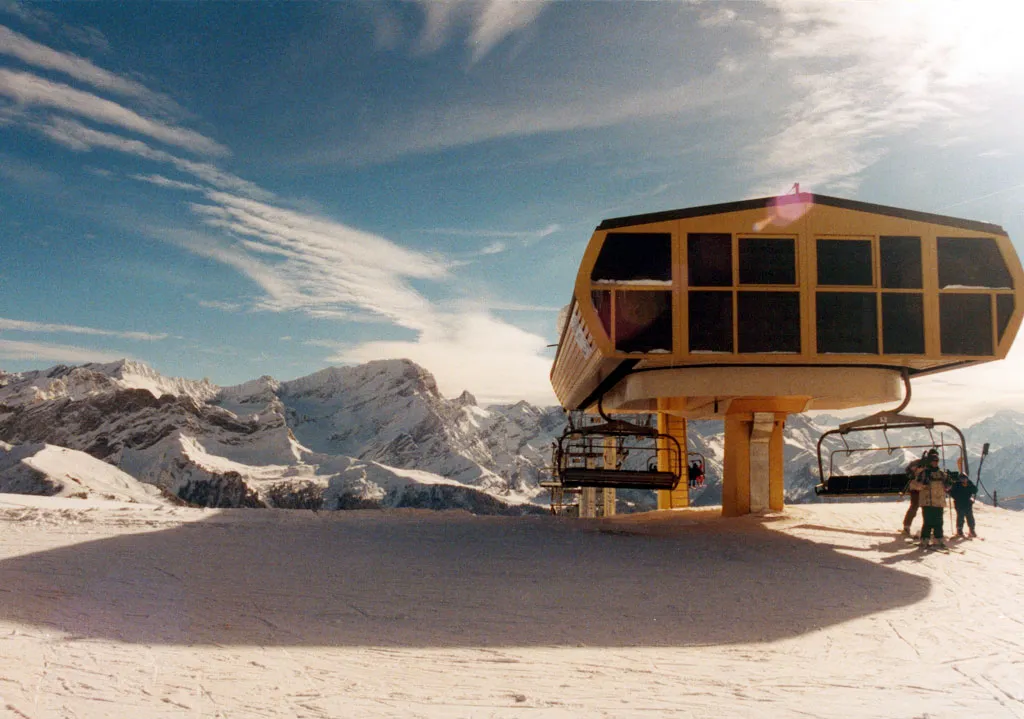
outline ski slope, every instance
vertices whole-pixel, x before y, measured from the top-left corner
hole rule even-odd
[[[279,510],[208,510],[73,498],[0,495],[0,716],[5,717],[654,717],[1024,717],[1024,514],[977,506],[980,540],[962,543],[963,553],[924,553],[896,535],[905,504],[793,505],[775,515],[722,520],[715,509],[680,510],[597,520],[491,517],[413,510],[315,513]]]

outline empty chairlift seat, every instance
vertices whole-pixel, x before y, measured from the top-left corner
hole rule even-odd
[[[815,493],[820,496],[870,496],[899,494],[907,489],[908,477],[905,472],[892,474],[834,475],[815,487]]]
[[[655,490],[674,490],[680,481],[680,475],[670,471],[607,469],[567,468],[561,471],[561,483],[566,488],[577,487],[616,488]]]

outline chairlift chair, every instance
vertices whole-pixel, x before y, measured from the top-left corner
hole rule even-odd
[[[611,418],[604,414],[599,401],[599,411],[604,423],[574,427],[571,423],[554,445],[553,454],[554,482],[564,488],[601,488],[659,490],[674,490],[685,470],[682,449],[677,439],[671,435],[659,433],[655,428]],[[627,456],[631,467],[625,467]],[[658,469],[659,466],[672,469]]]
[[[957,464],[960,471],[969,475],[968,460],[964,435],[957,427],[949,423],[927,418],[900,414],[911,401],[911,386],[908,371],[904,369],[901,374],[905,390],[904,399],[896,409],[881,411],[858,420],[842,424],[836,429],[825,432],[818,440],[817,449],[820,484],[814,488],[817,496],[834,497],[898,495],[906,491],[909,480],[905,470],[895,473],[844,475],[835,473],[835,456],[867,451],[887,451],[890,455],[898,449],[958,448],[959,452]],[[889,442],[888,430],[921,428],[928,430],[929,444],[894,445]],[[885,440],[885,447],[850,447],[847,439],[851,433],[880,431]],[[824,465],[824,442],[830,436],[838,434],[842,438],[844,447],[829,452],[829,470],[826,476]],[[947,443],[943,434],[937,442],[933,431],[937,427],[948,427],[959,439],[959,443]]]
[[[706,474],[707,468],[706,459],[703,453],[695,451],[687,451],[687,468],[694,462],[698,462],[701,472],[700,476],[706,480]],[[704,486],[703,482],[696,486],[700,487]],[[689,469],[687,469],[687,474],[689,478]]]
[[[860,474],[845,475],[836,472],[836,456],[847,457],[855,453],[885,451],[890,455],[901,449],[925,450],[934,448],[945,454],[946,448],[958,451],[957,466],[962,473],[969,475],[968,459],[965,440],[961,431],[952,424],[928,418],[903,415],[896,411],[882,411],[856,421],[843,424],[837,428],[826,432],[818,439],[817,448],[820,483],[815,488],[816,495],[825,497],[876,496],[897,495],[906,491],[909,480],[906,470],[894,473]],[[925,443],[911,444],[892,444],[889,440],[888,430],[922,428],[928,431],[929,441]],[[881,432],[885,440],[885,446],[851,447],[847,440],[852,433]],[[825,472],[825,442],[827,438],[838,434],[843,441],[843,447],[828,451],[828,473]],[[950,429],[956,439],[947,442],[944,431],[936,440],[935,427],[945,427]]]

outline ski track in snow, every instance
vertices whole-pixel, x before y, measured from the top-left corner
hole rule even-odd
[[[894,534],[905,504],[800,505],[774,515],[722,520],[716,510],[687,510],[586,521],[544,517],[477,517],[461,512],[396,511],[319,513],[278,510],[210,510],[0,494],[0,717],[756,717],[1024,717],[1024,550],[1020,541],[1024,514],[978,506],[976,513],[985,541],[964,542],[963,554],[924,553]]]

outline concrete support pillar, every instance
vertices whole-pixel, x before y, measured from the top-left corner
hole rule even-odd
[[[782,511],[784,507],[784,430],[786,418],[786,413],[775,413],[775,418],[769,445],[770,472],[769,477],[769,509],[776,511]]]
[[[750,511],[754,513],[765,511],[769,508],[770,459],[770,452],[769,441],[771,437],[774,424],[774,413],[768,412],[755,412],[752,417],[750,440]]]
[[[593,487],[583,487],[580,494],[579,509],[579,514],[580,518],[595,518],[597,515],[597,504],[596,499],[597,493],[597,489]]]
[[[619,455],[617,438],[613,437],[606,437],[604,441],[604,455],[603,460],[605,469],[617,469],[622,458]],[[616,515],[616,490],[613,488],[603,488],[602,495],[602,515],[606,517]]]
[[[603,516],[607,517],[616,515],[616,502],[617,500],[615,488],[603,488]]]
[[[670,442],[665,440],[658,454],[658,471],[671,471],[681,473],[681,479],[675,490],[661,490],[657,491],[658,499],[658,509],[667,509],[690,506],[689,487],[686,458],[687,442],[687,427],[685,419],[659,411],[657,415],[659,433],[672,436],[678,441],[681,451],[678,466],[671,464],[672,455],[665,451]]]
[[[784,477],[783,453],[784,449],[783,434],[786,412],[752,412],[736,411],[725,415],[725,453],[723,469],[723,516],[735,516],[772,509],[781,511],[784,501],[783,485]]]

